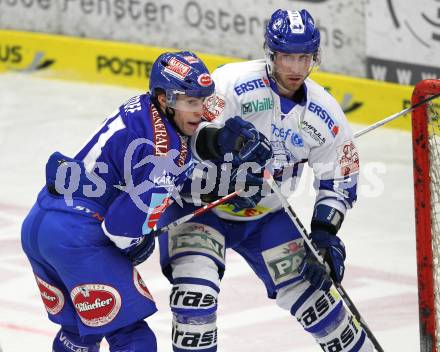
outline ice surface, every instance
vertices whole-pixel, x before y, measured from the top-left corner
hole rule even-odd
[[[2,74],[0,80],[0,345],[4,352],[50,351],[52,339],[59,328],[48,320],[33,278],[33,274],[20,246],[20,225],[43,183],[44,166],[48,156],[55,150],[72,155],[104,119],[129,97],[141,93],[131,89],[48,80],[17,74]],[[349,213],[340,233],[347,247],[347,268],[344,286],[386,351],[413,352],[419,350],[412,171],[411,142],[409,133],[381,128],[362,137],[357,142],[361,158],[362,175],[357,206]],[[227,268],[219,300],[219,352],[295,351],[308,352],[321,350],[290,315],[276,306],[275,302],[266,298],[264,287],[238,255],[230,250],[227,255]],[[168,305],[169,283],[161,274],[157,253],[138,269],[157,302],[159,311],[147,321],[157,334],[159,351],[170,351],[171,315]],[[297,211],[305,225],[309,222],[313,197],[309,191],[311,180],[309,171],[300,191],[292,197]],[[355,131],[362,126],[354,126]]]

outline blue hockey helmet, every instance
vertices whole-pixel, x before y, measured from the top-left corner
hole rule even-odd
[[[204,98],[210,96],[214,93],[215,85],[206,66],[193,52],[185,51],[180,52],[167,52],[160,55],[153,64],[150,76],[150,82],[149,86],[151,94],[155,96],[160,88],[166,95],[168,107],[174,107],[176,103],[176,95],[179,94],[199,98]]]
[[[317,54],[320,46],[320,33],[314,22],[313,18],[307,10],[303,9],[299,11],[294,11],[278,9],[272,15],[266,29],[265,38],[266,47],[273,52],[278,52],[290,54],[296,53]]]

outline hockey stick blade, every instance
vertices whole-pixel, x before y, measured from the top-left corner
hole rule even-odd
[[[264,178],[278,198],[282,204],[283,207],[295,226],[299,229],[300,233],[304,240],[320,263],[326,265],[328,269],[328,265],[324,260],[317,248],[310,238],[308,233],[285,196],[282,194],[271,173],[266,169],[264,172]],[[367,335],[373,344],[377,352],[385,352],[363,318],[341,284],[333,282],[334,285],[347,307],[353,315],[359,322],[364,329]]]

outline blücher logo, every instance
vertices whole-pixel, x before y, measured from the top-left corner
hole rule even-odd
[[[253,113],[270,110],[273,108],[273,100],[269,98],[264,98],[263,100],[259,100],[259,99],[253,101],[247,102],[242,104],[241,108],[242,116],[248,114]]]
[[[85,325],[93,327],[103,326],[111,322],[119,311],[121,306],[121,298],[117,290],[110,286],[98,284],[88,284],[75,287],[71,292],[71,299],[80,318]]]
[[[51,285],[42,279],[36,276],[37,285],[40,291],[40,294],[46,309],[48,313],[53,314],[53,315],[57,314],[61,311],[64,306],[65,299],[63,294],[61,290]]]
[[[147,287],[139,273],[134,267],[133,269],[133,280],[136,288],[141,295],[149,299],[154,301],[153,297]]]

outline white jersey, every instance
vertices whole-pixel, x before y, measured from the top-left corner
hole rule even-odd
[[[356,199],[356,187],[359,168],[359,158],[353,139],[353,135],[343,112],[336,100],[321,86],[310,79],[305,80],[305,99],[296,105],[292,100],[279,96],[275,82],[268,76],[264,59],[244,62],[228,64],[219,68],[212,74],[216,87],[216,101],[209,104],[205,117],[213,124],[222,126],[227,119],[238,116],[251,123],[270,140],[274,152],[276,175],[282,174],[283,170],[289,170],[291,176],[299,178],[302,172],[302,164],[306,162],[313,169],[316,181],[317,197],[315,204],[326,204],[339,210],[344,214],[352,205]],[[213,210],[222,218],[242,221],[258,219],[282,207],[276,195],[272,194],[263,198],[255,208],[233,212],[233,205],[221,205]],[[198,132],[192,139],[193,152],[198,157],[194,147]],[[198,131],[209,123],[204,121]]]

